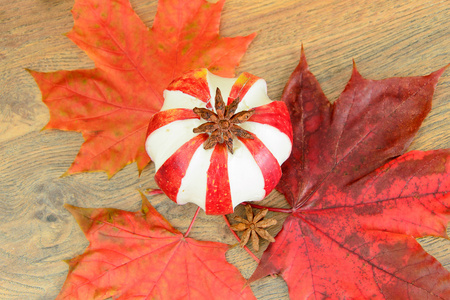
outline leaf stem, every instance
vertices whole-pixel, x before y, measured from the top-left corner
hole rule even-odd
[[[185,234],[184,233],[184,237],[187,237],[190,232],[195,221],[197,217],[200,210],[200,207],[198,207],[190,224]]]
[[[248,204],[255,208],[260,209],[267,209],[269,211],[284,213],[293,213],[293,209],[291,208],[292,209],[279,208],[267,207],[251,203],[245,202],[240,203],[243,205],[247,205]]]
[[[230,229],[230,230],[237,240],[239,243],[240,241],[240,239],[236,233],[231,229],[231,225],[228,220],[226,216],[227,215],[223,215],[223,217],[227,225]],[[247,246],[242,247],[247,251],[250,256],[251,256],[259,265],[260,261],[250,250]]]

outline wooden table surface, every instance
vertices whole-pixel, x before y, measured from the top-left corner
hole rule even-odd
[[[70,70],[95,67],[93,62],[63,34],[71,29],[73,22],[70,11],[73,0],[0,0],[0,299],[53,299],[58,293],[67,275],[68,267],[63,261],[83,252],[88,243],[73,218],[63,207],[64,203],[86,207],[112,207],[128,210],[137,210],[140,206],[139,190],[156,186],[153,180],[154,169],[151,163],[138,178],[136,165],[132,163],[108,181],[105,173],[100,172],[61,177],[73,161],[83,141],[81,134],[56,130],[40,131],[49,119],[48,109],[41,101],[41,94],[36,84],[25,68],[42,71]],[[374,79],[396,76],[426,75],[450,62],[450,1],[402,0],[324,0],[264,0],[258,1],[228,0],[223,11],[221,30],[223,36],[246,35],[256,31],[258,35],[249,48],[236,73],[246,71],[267,79],[269,97],[279,99],[286,81],[298,62],[301,43],[303,42],[310,67],[331,101],[337,98],[350,76],[353,58],[363,76]],[[440,79],[434,98],[433,108],[410,148],[425,150],[450,147],[450,69]],[[202,240],[212,240],[232,244],[236,242],[220,216],[207,216],[201,212],[190,236]],[[181,231],[186,230],[196,209],[195,205],[177,206],[162,194],[149,199],[153,205]],[[258,299],[288,299],[287,288],[282,278],[268,277],[250,285]],[[437,238],[422,238],[420,243],[450,271],[450,241]],[[227,259],[241,270],[244,277],[249,277],[257,265],[240,247],[234,247],[227,254]],[[156,11],[156,0],[130,0],[140,18],[150,27]],[[273,191],[265,205],[286,206],[283,196]],[[271,214],[282,223],[283,214]],[[261,255],[268,243],[262,243],[262,249],[256,255]],[[280,224],[272,233],[281,229]]]

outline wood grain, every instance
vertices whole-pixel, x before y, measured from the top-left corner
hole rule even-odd
[[[64,35],[73,25],[71,14],[72,0],[0,0],[0,266],[0,299],[53,299],[61,287],[68,269],[63,261],[83,252],[87,242],[74,220],[62,205],[66,203],[87,207],[113,207],[129,210],[137,210],[141,203],[137,190],[156,186],[153,180],[153,165],[148,166],[138,178],[135,164],[130,165],[109,180],[104,173],[89,173],[66,177],[60,177],[71,164],[83,140],[78,133],[57,131],[39,131],[49,119],[48,110],[42,102],[39,89],[25,68],[41,71],[69,70],[94,67],[93,62]],[[221,29],[224,36],[247,35],[257,30],[258,35],[245,55],[238,72],[246,71],[267,79],[269,96],[273,99],[279,99],[286,80],[298,62],[301,42],[303,42],[310,66],[331,101],[337,98],[351,74],[352,59],[354,59],[362,75],[375,80],[395,76],[426,75],[450,62],[450,1],[439,1],[337,0],[318,1],[312,0],[258,1],[230,0],[225,3]],[[424,123],[410,149],[425,149],[450,148],[450,70],[440,79],[434,99],[434,108]],[[190,236],[202,240],[212,240],[232,244],[236,244],[221,217],[200,214]],[[177,206],[163,195],[151,197],[150,202],[181,231],[186,230],[196,209],[195,205]],[[268,277],[250,285],[258,299],[288,299],[287,288],[282,279]],[[422,238],[420,243],[450,271],[450,241],[437,238]],[[235,247],[227,253],[228,260],[239,268],[245,277],[249,277],[257,265],[240,247]],[[133,7],[147,25],[151,26],[156,10],[156,0],[131,0]],[[274,191],[265,202],[274,206],[286,206],[283,196]],[[283,214],[271,214],[276,218],[282,223]],[[268,246],[264,241],[258,256]],[[280,231],[280,225],[271,232]]]

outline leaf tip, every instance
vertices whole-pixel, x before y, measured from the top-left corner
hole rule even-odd
[[[74,207],[76,207],[72,205],[67,203],[64,203],[63,206],[67,209],[69,209]]]
[[[59,178],[63,178],[68,176],[71,175],[68,169],[67,171],[62,174]],[[46,127],[44,127],[41,131],[46,129]]]
[[[220,6],[220,10],[222,10],[223,6],[224,6],[225,0],[205,0],[205,2],[213,4],[218,5]]]
[[[447,233],[446,228],[444,228],[444,230],[441,236],[443,238],[450,241],[450,238],[448,234]]]
[[[122,167],[118,168],[120,169],[108,169],[108,168],[93,170],[88,170],[84,172],[88,172],[91,173],[94,172],[105,172],[107,176],[107,179],[108,181],[118,172],[124,168]],[[127,165],[129,164],[128,162]]]
[[[441,68],[436,71],[432,72],[429,76],[436,80],[437,81],[446,70],[446,69],[450,67],[450,63]]]
[[[250,42],[251,41],[258,35],[258,32],[254,32],[245,37],[249,38]]]
[[[39,73],[39,72],[32,70],[28,68],[24,68],[25,71],[28,72],[36,81],[36,74]]]
[[[357,68],[357,66],[354,58],[352,58],[352,74],[351,78],[353,79],[358,78],[362,78],[362,76],[359,72]]]
[[[142,213],[146,215],[149,211],[149,209],[151,205],[144,193],[140,190],[138,190],[141,196],[142,204],[141,209]]]
[[[73,216],[76,213],[79,208],[79,207],[66,203],[63,204],[63,205],[66,210],[68,210]]]
[[[304,66],[306,69],[308,66],[306,58],[306,55],[304,49],[303,43],[301,43],[301,47],[300,60],[300,64]]]

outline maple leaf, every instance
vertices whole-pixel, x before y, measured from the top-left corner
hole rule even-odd
[[[425,252],[415,238],[429,235],[447,238],[446,226],[450,218],[450,149],[404,153],[431,107],[431,101],[437,81],[445,68],[424,77],[395,78],[376,80],[363,79],[354,66],[351,79],[337,101],[332,104],[328,101],[308,66],[302,49],[301,59],[285,88],[282,98],[290,110],[294,133],[293,153],[283,166],[283,175],[277,189],[284,194],[292,209],[274,243],[269,246],[250,281],[272,274],[280,274],[287,283],[291,299],[376,299],[381,298],[400,299],[450,299],[450,273],[434,258]]]
[[[69,261],[69,273],[57,299],[105,299],[109,297],[118,299],[256,299],[238,269],[226,261],[225,252],[229,249],[228,245],[216,242],[198,241],[184,236],[153,208],[143,194],[142,211],[130,212],[109,208],[102,209],[82,208],[66,205],[67,209],[73,214],[90,243],[85,252]]]
[[[161,108],[163,101],[162,91],[175,78],[189,70],[204,67],[218,75],[232,77],[236,66],[256,33],[245,37],[223,38],[218,35],[220,14],[224,4],[224,0],[214,4],[201,0],[184,1],[180,0],[160,0],[153,27],[149,30],[134,12],[128,0],[76,0],[73,8],[74,28],[66,35],[95,61],[96,68],[88,70],[62,71],[46,73],[30,71],[40,88],[44,102],[50,110],[50,120],[44,129],[58,129],[82,132],[85,141],[71,166],[66,174],[103,170],[111,177],[126,165],[136,160],[139,172],[151,161],[144,148],[148,121]]]

